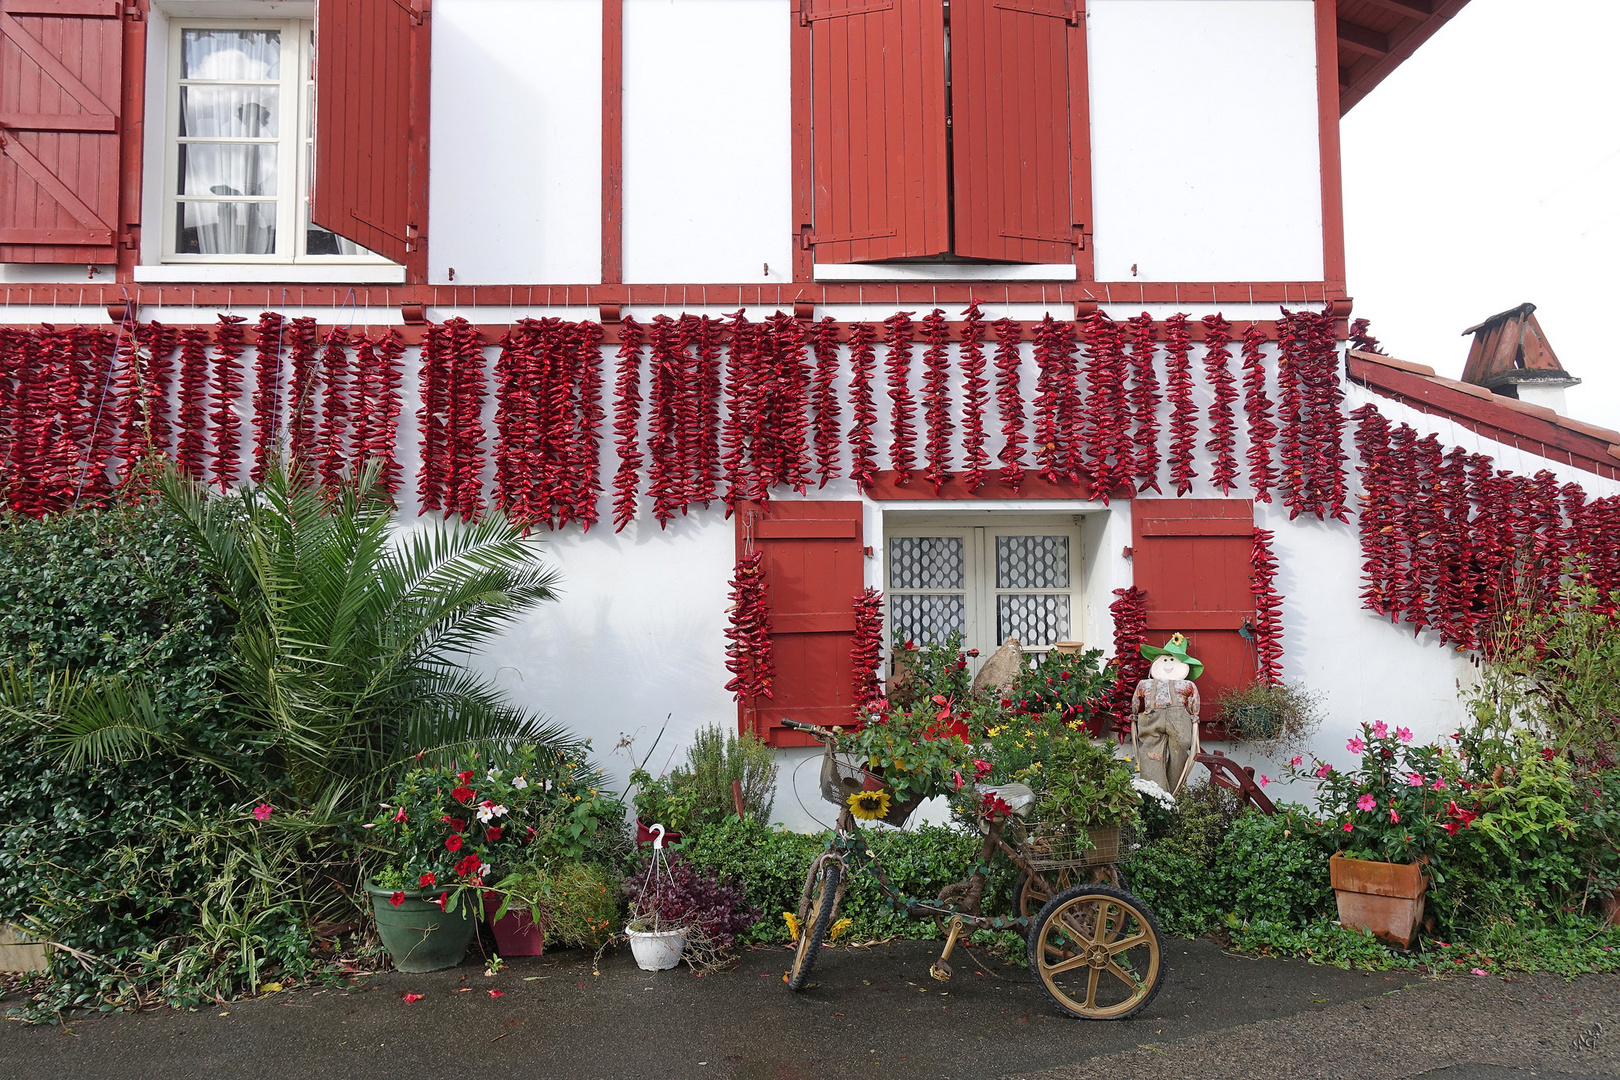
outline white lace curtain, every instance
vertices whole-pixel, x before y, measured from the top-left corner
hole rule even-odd
[[[187,29],[182,32],[179,138],[179,205],[177,246],[180,251],[202,254],[275,254],[281,126],[291,119],[282,117],[281,64],[281,34],[279,30]]]

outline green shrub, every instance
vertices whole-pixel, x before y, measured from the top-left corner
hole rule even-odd
[[[715,823],[736,815],[733,781],[741,783],[744,810],[760,822],[769,822],[774,801],[775,783],[779,768],[773,751],[765,741],[752,733],[737,734],[718,725],[711,725],[697,731],[688,749],[686,772],[696,796],[691,821],[697,824]]]

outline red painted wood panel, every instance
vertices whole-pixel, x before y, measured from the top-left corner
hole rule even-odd
[[[949,250],[944,13],[940,0],[806,0],[802,17],[810,24],[813,167],[812,242],[817,262],[838,263],[937,255]]]
[[[425,33],[410,8],[399,0],[319,0],[316,11],[316,99],[315,155],[311,218],[317,224],[397,262],[406,262],[425,196],[415,190],[426,183],[413,153],[413,100],[425,100],[426,48],[415,48],[417,35]]]
[[[1074,0],[954,0],[951,6],[951,73],[954,252],[962,256],[1030,263],[1073,262],[1078,221],[1073,214],[1070,88],[1073,38],[1081,34]]]
[[[1174,632],[1183,632],[1189,640],[1189,652],[1205,664],[1205,672],[1197,681],[1206,721],[1213,719],[1216,704],[1226,692],[1254,681],[1256,657],[1238,629],[1253,618],[1252,557],[1253,503],[1245,499],[1137,499],[1132,505],[1134,583],[1146,593],[1148,643],[1161,646]]]
[[[119,5],[113,0],[5,0],[0,5],[0,235],[0,261],[38,263],[106,263],[114,261],[119,206],[120,154],[119,111],[122,105],[123,31]]]
[[[854,698],[849,654],[854,632],[854,597],[864,589],[863,509],[860,502],[815,501],[741,505],[737,514],[737,547],[740,555],[750,540],[763,554],[772,625],[773,654],[776,671],[772,699],[747,699],[739,704],[740,729],[755,732],[777,746],[813,745],[814,740],[781,727],[783,717],[823,725],[844,725],[853,721]]]

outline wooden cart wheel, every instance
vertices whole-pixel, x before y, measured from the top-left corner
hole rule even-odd
[[[833,921],[838,900],[842,866],[836,859],[829,858],[811,868],[812,881],[807,883],[809,903],[800,907],[803,913],[793,965],[787,981],[788,988],[793,991],[801,990],[807,981],[823,942]]]
[[[1044,990],[1059,1009],[1073,1017],[1097,1020],[1120,1020],[1136,1014],[1150,1003],[1162,984],[1165,967],[1157,924],[1149,908],[1129,893],[1109,885],[1078,885],[1057,893],[1042,909],[1029,931],[1029,961]]]
[[[1043,878],[1054,885],[1059,892],[1081,883],[1108,884],[1118,888],[1125,888],[1118,866],[1113,863],[1087,867],[1064,867],[1040,872]],[[1041,883],[1020,872],[1015,880],[1012,907],[1017,914],[1025,917],[1037,915],[1051,897]]]

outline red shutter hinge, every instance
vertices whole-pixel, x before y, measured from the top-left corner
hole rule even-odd
[[[1133,548],[1130,546],[1124,546],[1122,553],[1124,558],[1133,558]]]
[[[118,246],[127,250],[132,250],[137,248],[138,242],[135,234],[135,230],[132,228],[122,232],[119,238]]]
[[[425,311],[426,305],[421,303],[401,303],[401,317],[405,325],[424,325],[427,321]]]
[[[812,225],[805,224],[800,226],[798,238],[800,249],[808,251],[813,249],[812,232]]]
[[[814,301],[794,301],[794,319],[801,321],[809,321],[813,319],[815,305]]]
[[[146,14],[138,4],[126,4],[123,8],[122,15],[125,20],[134,23],[139,23],[145,21]]]

